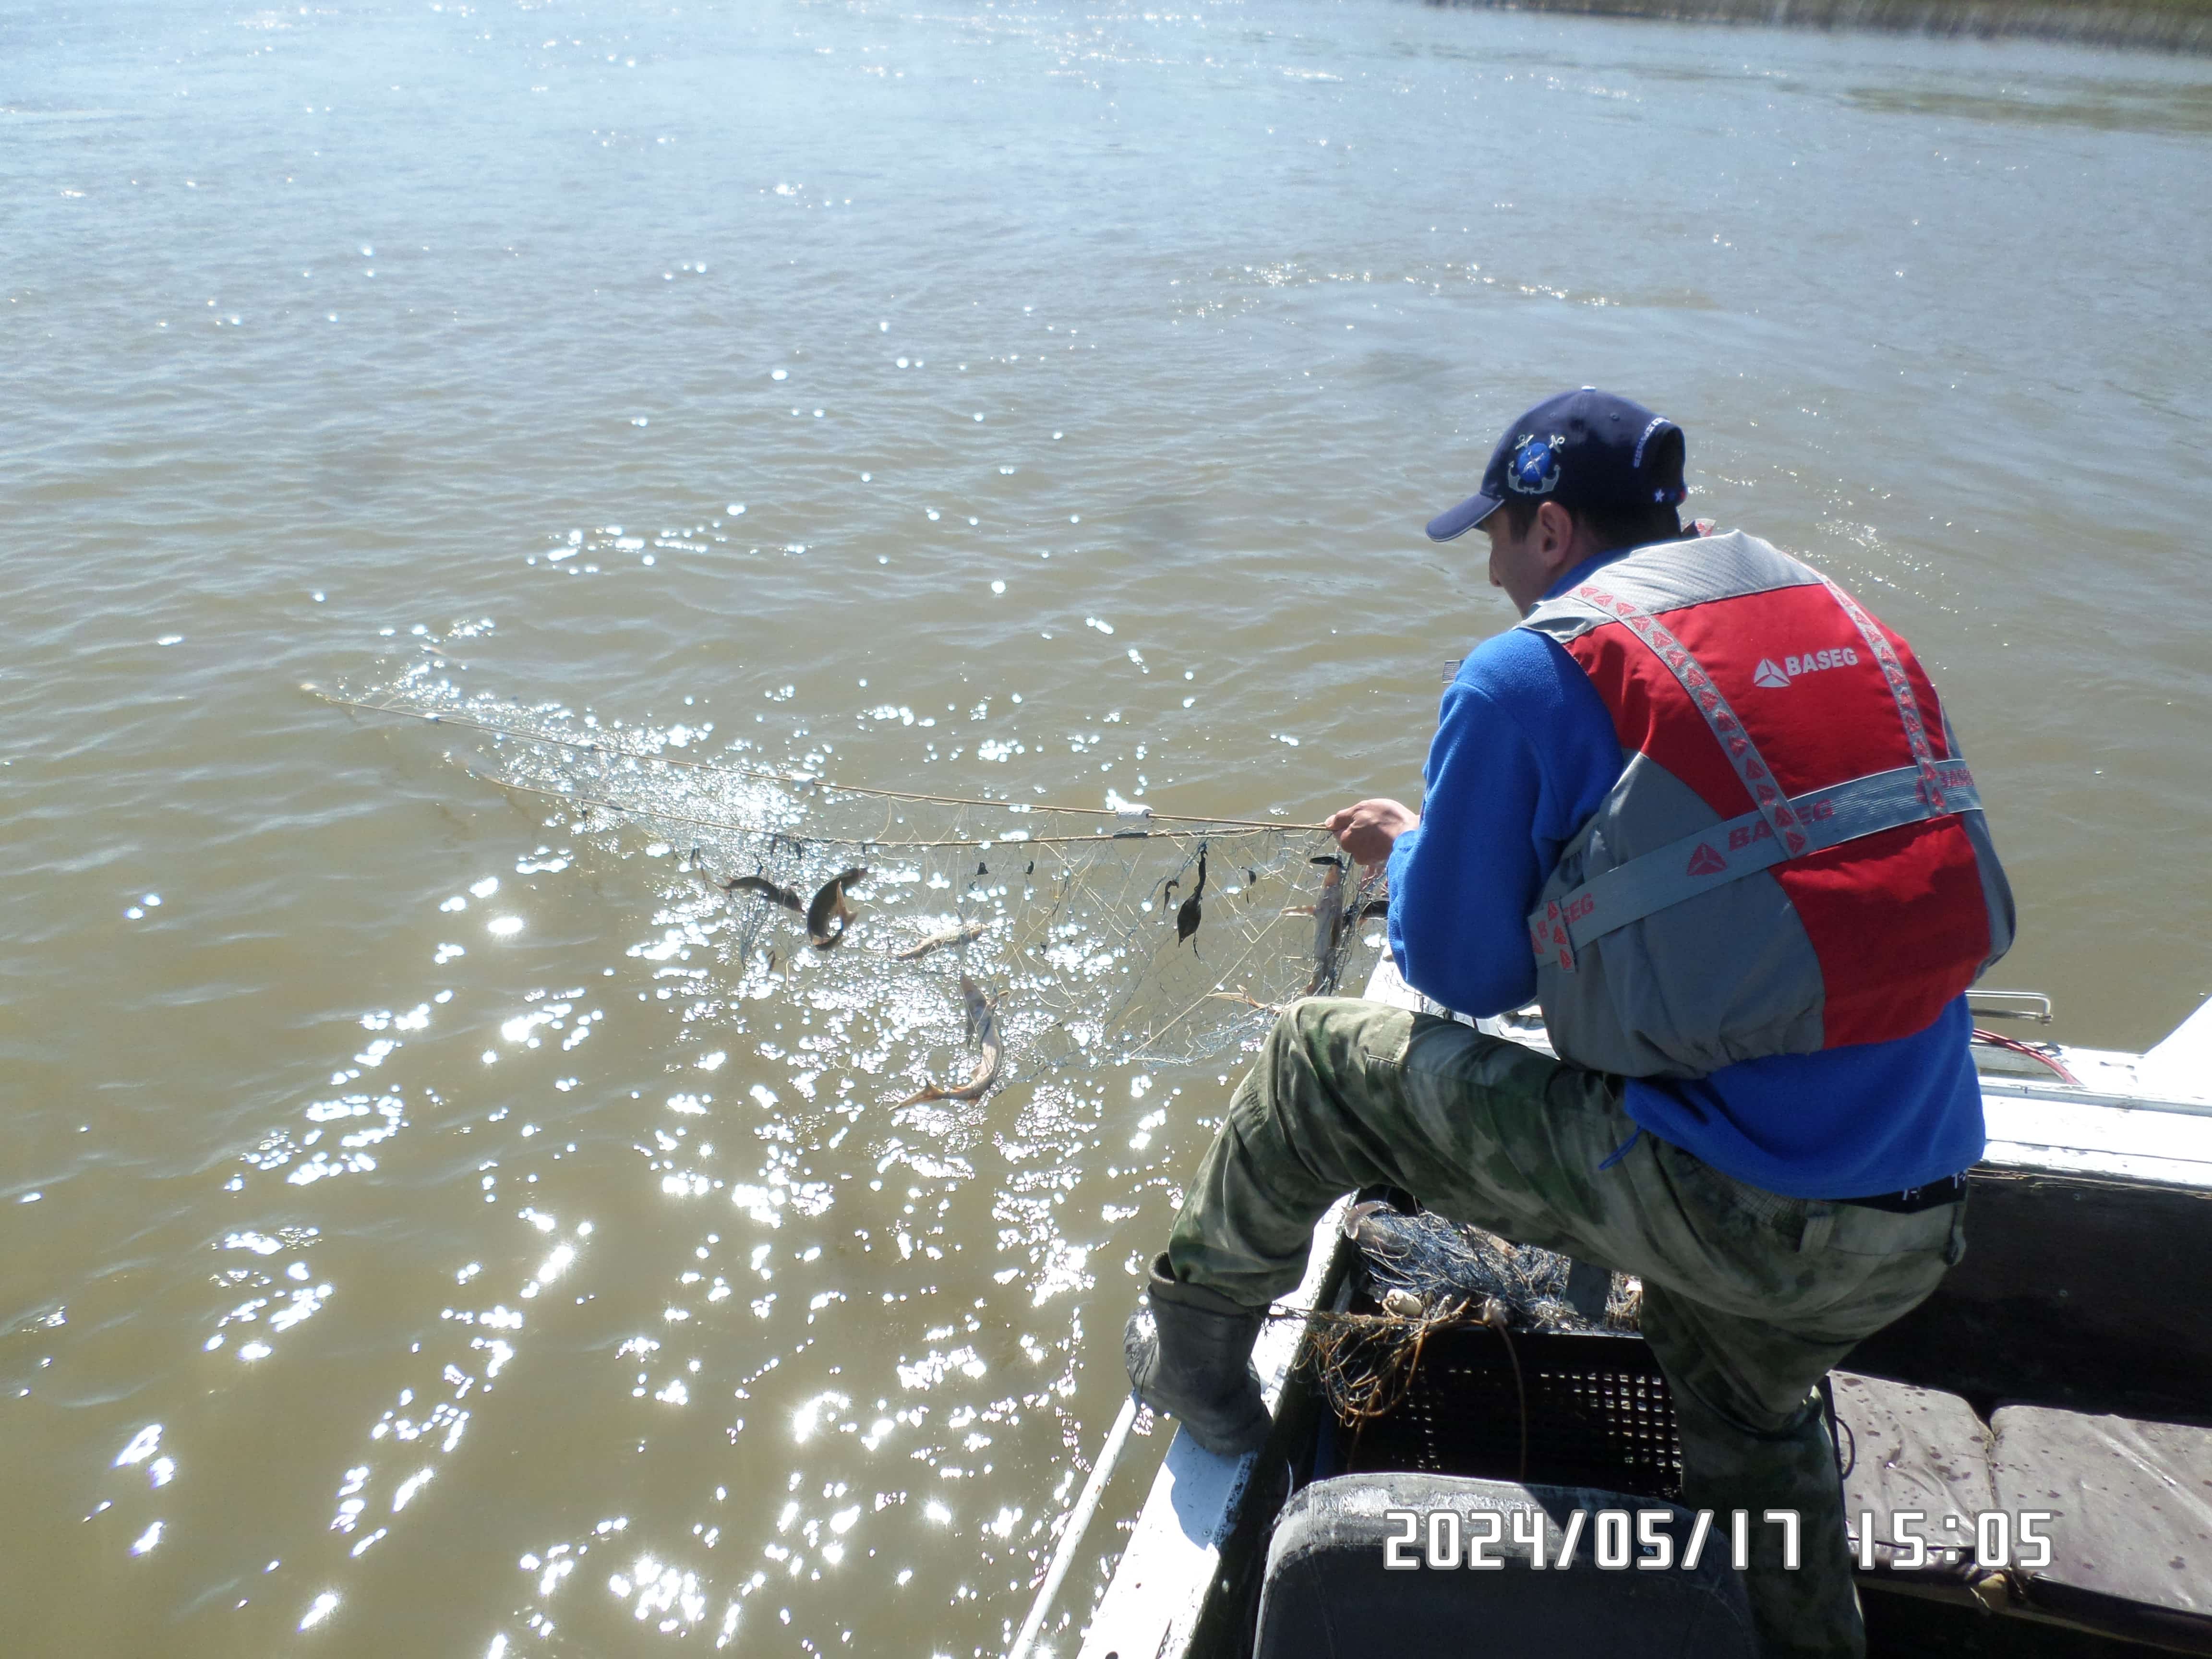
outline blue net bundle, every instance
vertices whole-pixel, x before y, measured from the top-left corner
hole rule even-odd
[[[1641,1287],[1629,1275],[1610,1274],[1601,1292],[1594,1278],[1570,1287],[1575,1263],[1563,1254],[1509,1241],[1476,1227],[1455,1223],[1429,1212],[1409,1212],[1383,1200],[1355,1204],[1346,1214],[1344,1232],[1358,1247],[1376,1299],[1386,1307],[1435,1311],[1458,1304],[1480,1310],[1486,1299],[1500,1304],[1510,1329],[1564,1333],[1634,1330]]]

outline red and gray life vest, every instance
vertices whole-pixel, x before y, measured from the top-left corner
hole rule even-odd
[[[1923,1030],[2011,945],[2014,907],[1976,790],[1929,681],[1907,644],[1822,574],[1754,538],[1735,532],[1649,545],[1599,569],[1570,592],[1539,604],[1522,624],[1553,640],[1582,667],[1610,714],[1627,764],[1603,803],[1567,845],[1529,920],[1541,1006],[1554,1047],[1576,1064],[1629,1076],[1701,1076],[1748,1059],[1896,1039]]]

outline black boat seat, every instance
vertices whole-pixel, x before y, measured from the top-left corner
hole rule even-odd
[[[1557,1659],[1560,1654],[1601,1654],[1609,1659],[1754,1659],[1756,1648],[1741,1583],[1728,1564],[1725,1536],[1713,1535],[1694,1569],[1601,1571],[1595,1564],[1595,1532],[1599,1511],[1667,1510],[1677,1555],[1691,1538],[1691,1512],[1657,1500],[1601,1491],[1413,1472],[1383,1472],[1340,1476],[1311,1484],[1293,1495],[1278,1517],[1267,1558],[1254,1651],[1255,1659],[1406,1659],[1407,1655],[1479,1653],[1501,1659]],[[1420,1566],[1402,1571],[1385,1569],[1385,1545],[1408,1529],[1392,1512],[1425,1516],[1446,1510],[1461,1519],[1436,1528],[1440,1553],[1464,1559],[1467,1536],[1487,1529],[1466,1519],[1482,1511],[1499,1515],[1500,1541],[1486,1548],[1497,1570]],[[1552,1560],[1561,1552],[1570,1513],[1584,1511],[1579,1541],[1566,1569],[1533,1567],[1530,1544],[1512,1542],[1512,1515],[1541,1513],[1541,1527],[1523,1520],[1523,1539],[1540,1531]],[[1407,1556],[1424,1559],[1429,1542],[1425,1519]]]
[[[2051,1561],[2040,1568],[2014,1565],[2010,1576],[2031,1608],[2105,1632],[2198,1653],[2212,1653],[2212,1429],[2021,1406],[2002,1407],[1992,1418],[1995,1442],[1990,1459],[1997,1509],[2014,1517],[2027,1510],[2048,1511],[2054,1517],[2039,1528],[2051,1540]]]
[[[1840,1370],[1829,1374],[1844,1461],[1844,1510],[1852,1549],[1862,1551],[1862,1532],[1871,1530],[1875,1571],[1910,1582],[1965,1583],[1974,1578],[1977,1517],[1997,1508],[1988,1452],[1989,1431],[1966,1401],[1957,1395]],[[1900,1534],[1923,1540],[1920,1550],[1900,1540]],[[1898,1520],[1916,1512],[1917,1522]]]

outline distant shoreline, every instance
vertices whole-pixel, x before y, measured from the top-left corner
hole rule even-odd
[[[1428,5],[1686,21],[1782,25],[1830,30],[1869,30],[1944,38],[2021,39],[2192,54],[2212,54],[2212,4],[2204,0],[2137,0],[2112,4],[2026,0],[1423,0]]]

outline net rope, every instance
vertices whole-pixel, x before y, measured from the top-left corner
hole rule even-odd
[[[415,679],[363,694],[308,686],[313,695],[365,715],[412,718],[459,740],[448,753],[478,778],[550,806],[550,823],[611,851],[636,842],[673,860],[667,935],[642,954],[685,955],[711,943],[720,970],[714,990],[725,1007],[777,997],[799,999],[827,1018],[808,1052],[811,1060],[917,1090],[978,1077],[978,1041],[995,1036],[1001,1054],[993,1085],[1114,1063],[1194,1063],[1254,1042],[1279,1009],[1300,995],[1337,993],[1383,903],[1380,876],[1347,869],[1318,826],[998,800],[844,783],[814,769],[765,764],[744,753],[702,756],[700,734],[682,726],[608,726],[555,703],[534,706]],[[858,869],[847,888],[853,919],[828,949],[811,943],[805,918],[758,889],[781,888],[803,908],[833,877]],[[979,1035],[963,981],[974,983],[990,1014]]]
[[[1376,1310],[1271,1310],[1270,1317],[1298,1319],[1308,1333],[1299,1357],[1344,1427],[1356,1429],[1396,1409],[1411,1389],[1426,1343],[1436,1333],[1462,1326],[1482,1326],[1497,1332],[1511,1363],[1521,1401],[1523,1469],[1526,1464],[1527,1408],[1513,1334],[1627,1333],[1641,1328],[1642,1285],[1633,1275],[1611,1273],[1601,1314],[1588,1317],[1566,1301],[1571,1261],[1565,1255],[1427,1212],[1404,1212],[1384,1200],[1366,1200],[1352,1206],[1341,1225],[1358,1250],[1358,1279]]]

